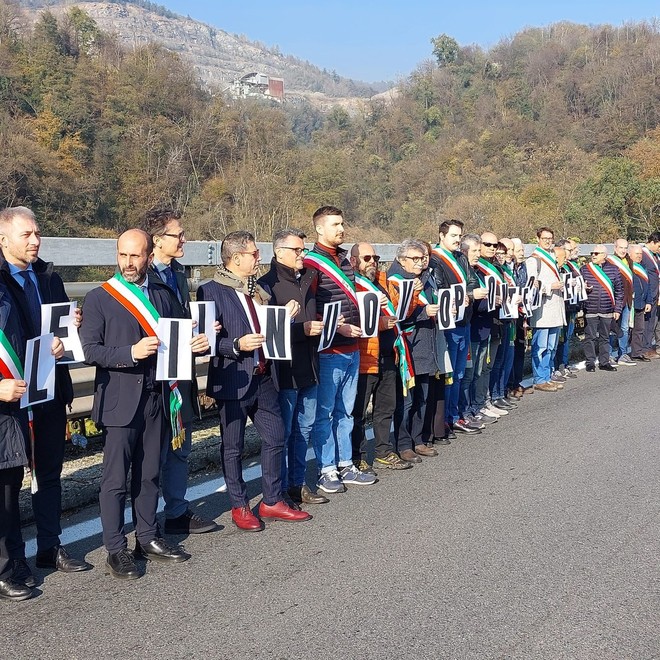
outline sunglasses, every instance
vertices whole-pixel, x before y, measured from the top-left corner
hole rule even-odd
[[[305,248],[294,247],[284,246],[278,246],[282,249],[286,249],[294,251],[297,256],[303,255],[307,255],[309,251],[309,249]]]
[[[379,262],[381,258],[380,255],[374,255],[369,254],[365,255],[360,255],[360,257],[365,263],[369,263],[373,259],[374,262],[377,263]]]
[[[600,252],[594,251],[596,252],[590,252],[591,256],[595,256],[605,254],[607,254],[607,252]]]
[[[496,248],[498,244],[499,243],[494,243],[486,242],[482,241],[482,245],[487,246],[485,247]]]

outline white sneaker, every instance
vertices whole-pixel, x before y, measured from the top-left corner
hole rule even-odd
[[[499,419],[499,415],[491,411],[488,407],[484,406],[479,412],[479,414],[491,419],[495,419],[495,420]]]
[[[491,401],[487,402],[486,407],[489,411],[497,415],[498,417],[503,416],[508,414],[508,411],[501,409],[500,409],[496,407],[490,402]]]

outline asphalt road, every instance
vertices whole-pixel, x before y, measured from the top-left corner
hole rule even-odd
[[[303,524],[270,523],[261,534],[240,533],[229,521],[227,495],[218,492],[194,503],[204,514],[214,516],[225,528],[213,534],[181,539],[194,558],[174,567],[150,563],[145,578],[125,584],[104,573],[105,555],[98,535],[68,546],[96,565],[92,572],[74,575],[36,573],[43,578],[39,596],[23,603],[0,602],[0,646],[3,658],[176,658],[327,659],[379,658],[660,659],[660,435],[657,419],[660,366],[655,362],[609,373],[581,374],[562,392],[527,395],[517,411],[476,437],[461,437],[449,447],[440,448],[440,456],[402,473],[381,471],[379,483],[333,496],[330,504],[310,508],[315,519]],[[68,521],[72,524],[97,513],[92,508]],[[250,484],[256,505],[259,481]]]

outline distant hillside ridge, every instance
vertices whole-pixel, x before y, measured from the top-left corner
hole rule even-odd
[[[176,53],[193,66],[204,86],[211,92],[221,91],[232,81],[248,73],[257,72],[284,79],[286,95],[299,95],[310,98],[321,95],[333,98],[370,98],[388,87],[383,83],[365,83],[340,76],[335,72],[322,69],[307,61],[281,53],[277,46],[269,47],[259,42],[251,41],[247,36],[232,34],[221,29],[187,17],[180,16],[161,5],[144,0],[133,1],[119,0],[104,2],[61,0],[17,0],[31,22],[36,20],[41,10],[47,9],[59,17],[72,6],[78,6],[92,17],[103,31],[117,35],[121,44],[130,48],[153,41]],[[324,106],[322,98],[317,101]]]

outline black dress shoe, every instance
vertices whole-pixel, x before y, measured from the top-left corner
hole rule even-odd
[[[204,519],[188,509],[185,513],[178,517],[165,520],[164,531],[167,534],[177,535],[184,534],[200,534],[216,530],[219,526],[212,520]]]
[[[59,545],[51,548],[46,551],[36,553],[36,568],[48,568],[67,573],[86,571],[91,569],[92,565],[83,560],[76,559],[69,556],[63,546]]]
[[[0,599],[15,601],[21,601],[29,599],[33,596],[33,589],[22,583],[18,582],[9,577],[0,581]]]
[[[24,584],[30,588],[34,588],[36,585],[36,580],[29,567],[25,559],[13,559],[13,567],[11,575],[11,579],[16,582]]]
[[[595,365],[591,364],[587,364],[586,367],[586,371],[589,372],[595,372]]]
[[[191,555],[182,550],[180,547],[171,545],[165,540],[157,537],[148,542],[143,544],[138,541],[136,543],[135,558],[144,558],[162,562],[177,563],[186,561],[191,558]]]
[[[434,438],[432,442],[433,445],[439,445],[443,446],[450,445],[451,441],[447,438]]]
[[[617,368],[612,365],[608,363],[609,364],[605,364],[599,365],[599,369],[602,370],[606,371],[615,372],[617,371]]]
[[[140,578],[143,574],[135,563],[133,553],[127,549],[123,549],[115,553],[109,553],[106,564],[109,568],[112,575],[119,579],[131,580]]]
[[[453,428],[446,424],[445,427],[445,437],[450,440],[452,440],[456,439],[456,434],[453,429]]]
[[[650,362],[651,360],[647,357],[645,355],[641,355],[639,356],[632,356],[632,359],[636,361],[645,362]]]

